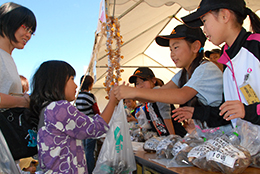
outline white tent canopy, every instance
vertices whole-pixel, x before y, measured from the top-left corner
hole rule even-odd
[[[175,65],[170,57],[169,48],[164,48],[157,45],[154,41],[155,37],[160,34],[169,34],[175,26],[181,24],[178,20],[183,16],[187,15],[190,11],[196,9],[200,2],[200,0],[102,0],[100,4],[105,4],[103,7],[103,12],[109,16],[113,16],[119,19],[120,23],[120,34],[122,35],[124,43],[121,48],[121,54],[125,57],[120,61],[121,67],[124,71],[121,76],[124,81],[128,82],[128,79],[139,66],[149,66],[154,72],[156,77],[160,78],[166,83],[170,80],[179,69],[175,68]],[[95,76],[96,80],[92,91],[97,98],[97,103],[102,111],[108,101],[105,99],[106,93],[103,84],[105,80],[107,67],[106,68],[107,61],[108,63],[105,41],[106,43],[106,36],[99,33],[98,34],[99,28],[97,30],[91,60],[87,70],[89,74]],[[260,0],[246,0],[247,6],[255,11],[259,9],[260,5]],[[207,41],[204,50],[210,50],[215,47],[216,47]]]

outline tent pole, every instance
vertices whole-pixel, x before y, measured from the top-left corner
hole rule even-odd
[[[149,68],[176,68],[176,66],[149,66]],[[121,66],[119,67],[126,68],[133,68],[144,67],[148,67],[146,66]],[[107,68],[107,66],[95,66],[98,68]],[[158,63],[157,61],[156,63]]]
[[[130,12],[145,0],[141,0],[139,1],[129,8],[123,13],[118,17],[119,20],[123,17]]]
[[[113,13],[113,17],[114,19],[115,12],[115,8],[116,0],[114,0]]]
[[[179,19],[176,18],[176,14],[178,14],[178,12],[183,8],[181,7],[171,16],[169,16],[170,19],[168,21],[161,30],[160,30],[158,34],[157,34],[158,36],[160,32],[161,33],[165,28],[171,21],[173,18],[177,20]],[[147,50],[152,43],[153,41],[146,47],[148,48],[144,49],[143,53]]]

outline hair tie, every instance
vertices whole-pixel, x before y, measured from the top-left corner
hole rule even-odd
[[[205,50],[204,49],[202,46],[199,50],[199,54],[200,53]]]
[[[245,16],[250,15],[252,12],[253,11],[249,8],[247,6],[245,9]]]

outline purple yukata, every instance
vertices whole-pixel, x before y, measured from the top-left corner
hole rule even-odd
[[[43,169],[44,173],[61,174],[87,174],[87,167],[84,149],[83,147],[82,140],[89,138],[98,137],[107,132],[109,128],[108,124],[104,121],[102,117],[96,114],[92,119],[79,111],[75,107],[65,100],[58,101],[53,102],[48,105],[44,113],[44,126],[38,131],[38,135],[37,139],[38,143],[38,151],[40,167]]]

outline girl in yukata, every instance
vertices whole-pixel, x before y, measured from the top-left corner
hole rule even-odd
[[[38,138],[37,136],[38,147],[39,163],[42,170],[46,173],[88,173],[87,166],[82,140],[88,138],[98,137],[105,133],[109,128],[108,124],[118,101],[117,101],[112,92],[111,93],[109,102],[101,115],[96,115],[91,118],[76,109],[70,102],[74,100],[77,86],[74,81],[75,71],[72,66],[65,62],[52,60],[42,63],[34,75],[32,81],[32,90],[30,106],[31,109],[35,115],[41,115],[38,130]]]

